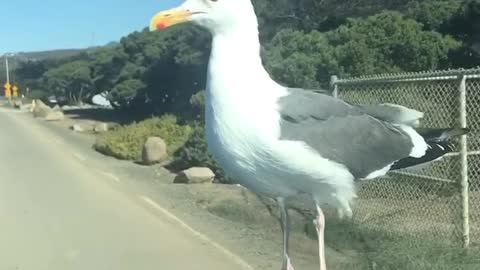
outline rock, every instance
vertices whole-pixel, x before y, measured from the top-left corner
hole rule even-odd
[[[75,132],[84,132],[84,130],[82,126],[78,124],[73,124],[71,127],[71,129]]]
[[[40,100],[38,99],[32,101],[32,106],[31,110],[33,114],[34,117],[46,118],[51,112],[53,112],[52,108],[51,108]],[[60,114],[53,114],[49,116],[51,117],[49,118],[58,118]]]
[[[43,107],[48,107],[44,102],[39,99],[35,99],[37,100],[34,100],[36,106]]]
[[[64,116],[63,112],[59,111],[51,111],[45,116],[45,120],[48,121],[59,121],[64,120]]]
[[[13,107],[17,109],[21,109],[21,108],[23,104],[21,100],[17,100],[13,102]]]
[[[212,183],[215,177],[215,175],[212,171],[211,169],[202,167],[194,167],[183,171],[174,179],[174,183],[187,184],[195,184],[208,183]]]
[[[33,110],[33,113],[34,117],[41,118],[45,118],[50,112],[50,111],[44,108],[35,107]]]
[[[34,100],[32,103],[32,110],[34,117],[45,118],[46,118],[48,114],[49,114],[53,111],[50,107],[46,105],[40,100]]]
[[[62,111],[62,110],[58,104],[53,107],[53,111]]]
[[[98,123],[94,125],[93,131],[96,133],[103,133],[108,131],[108,124],[106,123]]]
[[[149,137],[144,145],[142,152],[142,160],[144,164],[149,165],[155,164],[165,160],[168,156],[167,150],[167,146],[164,140],[158,137]]]
[[[33,113],[35,108],[36,104],[35,100],[32,100],[30,108],[29,112],[30,111],[32,113]]]

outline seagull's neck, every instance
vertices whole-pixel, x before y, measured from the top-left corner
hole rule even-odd
[[[241,28],[235,31],[226,31],[215,34],[212,41],[212,54],[211,60],[214,60],[219,57],[235,58],[235,60],[253,65],[257,68],[263,68],[260,55],[260,51],[261,47],[258,35],[258,31],[255,27],[255,31]]]
[[[222,146],[228,144],[232,151],[247,155],[245,146],[255,141],[262,140],[272,141],[272,138],[277,138],[279,133],[279,115],[277,109],[278,98],[286,94],[286,89],[273,81],[263,66],[260,54],[260,46],[258,31],[245,29],[245,31],[232,31],[214,35],[208,71],[205,116],[207,135],[210,147],[221,159],[225,152]],[[230,145],[232,141],[235,145]]]
[[[276,84],[271,78],[263,66],[260,54],[261,45],[259,39],[257,27],[247,27],[245,26],[238,29],[216,33],[213,35],[211,56],[210,57],[208,73],[208,91],[210,96],[215,97],[224,97],[228,96],[231,99],[237,95],[250,96],[253,94],[258,97],[263,93],[275,88]]]

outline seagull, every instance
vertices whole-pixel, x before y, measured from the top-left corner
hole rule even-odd
[[[324,237],[325,217],[321,207],[328,205],[335,207],[340,216],[352,216],[351,204],[356,196],[355,182],[380,177],[391,171],[431,162],[454,150],[449,138],[466,134],[468,129],[454,128],[428,130],[417,129],[423,113],[406,107],[394,104],[360,105],[350,104],[323,91],[311,91],[306,89],[286,87],[274,81],[262,65],[257,17],[251,0],[187,0],[178,7],[155,14],[150,21],[150,30],[155,31],[190,21],[205,28],[212,34],[212,46],[207,73],[205,120],[208,149],[229,176],[245,187],[257,194],[274,199],[280,210],[280,223],[283,234],[283,255],[282,270],[293,270],[288,248],[289,230],[289,220],[287,208],[287,201],[298,196],[309,196],[315,204],[317,215],[314,221],[318,237],[320,270],[326,270]]]

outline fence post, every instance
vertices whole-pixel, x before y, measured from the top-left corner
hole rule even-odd
[[[336,75],[332,75],[334,76],[331,76],[330,84],[332,88],[332,93],[333,97],[338,98],[338,83],[337,85],[338,77]]]
[[[462,203],[462,239],[463,247],[466,248],[470,245],[469,224],[469,194],[468,171],[468,154],[467,135],[462,135],[460,142],[460,154],[461,176],[460,183]],[[462,128],[467,128],[467,110],[466,79],[467,79],[466,75],[459,75],[460,82],[459,87],[460,115],[460,123]]]

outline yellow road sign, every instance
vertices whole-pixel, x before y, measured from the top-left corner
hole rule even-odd
[[[8,90],[11,88],[11,84],[8,82],[4,85],[5,89],[9,89]]]
[[[12,91],[13,89],[13,95],[14,97],[18,97],[18,87],[14,85]]]

